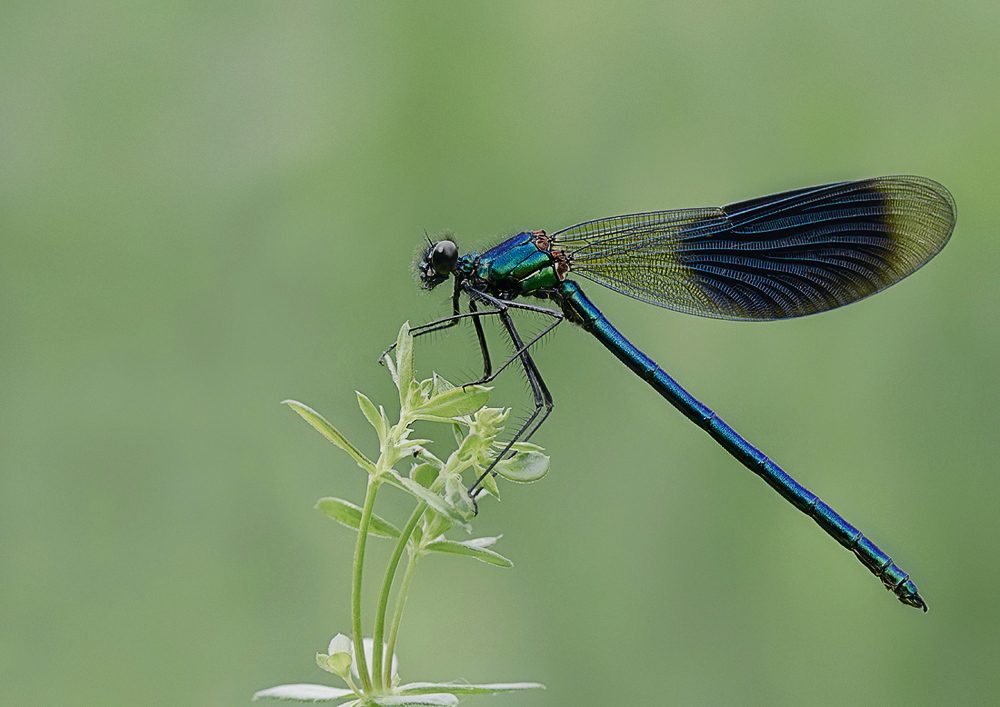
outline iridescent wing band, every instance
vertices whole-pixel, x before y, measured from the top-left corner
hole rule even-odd
[[[553,246],[568,254],[571,272],[646,302],[696,315],[739,320],[769,320],[802,316],[839,307],[875,294],[916,271],[945,246],[955,225],[956,211],[953,198],[943,186],[929,179],[911,176],[891,176],[805,188],[741,202],[718,208],[688,209],[627,215],[586,222],[551,235]]]

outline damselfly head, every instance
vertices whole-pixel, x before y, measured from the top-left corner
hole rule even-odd
[[[434,242],[430,242],[422,257],[416,266],[423,289],[432,289],[449,278],[453,271],[458,260],[458,247],[456,243],[448,238]]]

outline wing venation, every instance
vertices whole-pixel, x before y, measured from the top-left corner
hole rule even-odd
[[[572,272],[628,295],[667,308],[704,316],[743,320],[767,320],[802,316],[846,305],[874,294],[915,272],[943,248],[954,229],[956,214],[954,200],[945,188],[932,180],[910,176],[891,176],[806,188],[737,203],[723,207],[642,213],[589,221],[552,235],[553,246],[568,254]]]

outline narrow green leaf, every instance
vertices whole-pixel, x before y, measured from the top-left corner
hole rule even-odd
[[[483,477],[481,483],[484,489],[498,500],[500,499],[500,492],[494,474],[490,473]],[[477,473],[482,473],[482,470]]]
[[[416,456],[420,456],[420,450],[423,450],[425,445],[433,442],[433,440],[427,439],[408,439],[398,444],[397,449],[401,452],[415,454]]]
[[[534,451],[543,452],[544,448],[533,443],[527,442],[516,442],[510,447],[514,451],[521,451],[525,452]]]
[[[546,689],[544,684],[529,682],[479,684],[414,682],[399,686],[400,693],[409,695],[443,692],[447,692],[457,695],[488,694],[534,689]]]
[[[317,501],[316,508],[343,525],[359,531],[362,514],[362,509],[352,503],[338,498],[327,497]],[[400,532],[393,524],[372,513],[369,529],[369,534],[380,537],[395,538],[400,537]]]
[[[329,687],[324,685],[308,684],[287,684],[277,686],[256,692],[251,699],[256,700],[263,697],[268,697],[280,699],[317,702],[339,700],[345,697],[356,695],[351,689]],[[348,707],[345,703],[339,707]]]
[[[387,367],[389,371],[394,384],[399,389],[399,380],[394,359],[394,355],[390,353],[385,355],[381,360],[383,364]]]
[[[473,414],[484,406],[488,401],[490,388],[483,386],[470,386],[464,389],[458,388],[444,391],[432,397],[415,411],[418,417],[423,418],[429,417],[445,419]]]
[[[521,483],[527,483],[539,480],[545,476],[549,467],[549,457],[539,452],[530,451],[528,452],[518,452],[514,457],[502,460],[495,465],[494,470],[497,474],[510,481]]]
[[[450,518],[454,515],[452,509],[447,505],[442,497],[430,491],[415,481],[393,473],[389,478],[391,483],[414,496],[420,501],[424,502],[432,509],[444,516]]]
[[[287,404],[330,441],[348,453],[364,469],[370,473],[374,473],[375,465],[324,418],[318,413],[300,402],[292,400],[286,400],[282,403]]]
[[[439,459],[425,447],[422,446],[414,450],[415,457],[419,459],[436,466],[436,467],[441,468],[444,466],[444,462]]]
[[[403,323],[399,331],[395,353],[397,376],[397,384],[400,394],[401,405],[405,408],[407,404],[411,386],[413,382],[413,357],[412,338],[408,321]]]
[[[497,543],[503,536],[502,535],[493,537],[487,536],[462,541],[462,544],[472,547],[485,548],[491,547]]]
[[[411,705],[417,706],[438,707],[453,707],[458,704],[458,698],[449,693],[428,694],[397,695],[371,698],[372,703],[385,707],[405,707]]]
[[[425,546],[428,551],[472,557],[486,563],[506,568],[513,567],[513,562],[496,552],[482,547],[473,546],[450,540],[437,540]]]
[[[388,428],[385,424],[383,418],[369,398],[356,390],[359,406],[365,416],[375,429],[378,435],[380,442],[384,442],[387,437],[388,432]]]
[[[426,489],[418,483],[408,478],[402,476],[390,469],[389,473],[385,478],[388,482],[409,493],[452,522],[469,531],[471,527],[463,516],[458,513],[455,509],[448,505],[442,497],[435,494]]]

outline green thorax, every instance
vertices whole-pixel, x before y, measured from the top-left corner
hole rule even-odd
[[[543,231],[521,233],[478,256],[469,256],[469,274],[484,283],[489,289],[513,295],[527,295],[558,286],[565,275],[564,262],[550,250]]]

